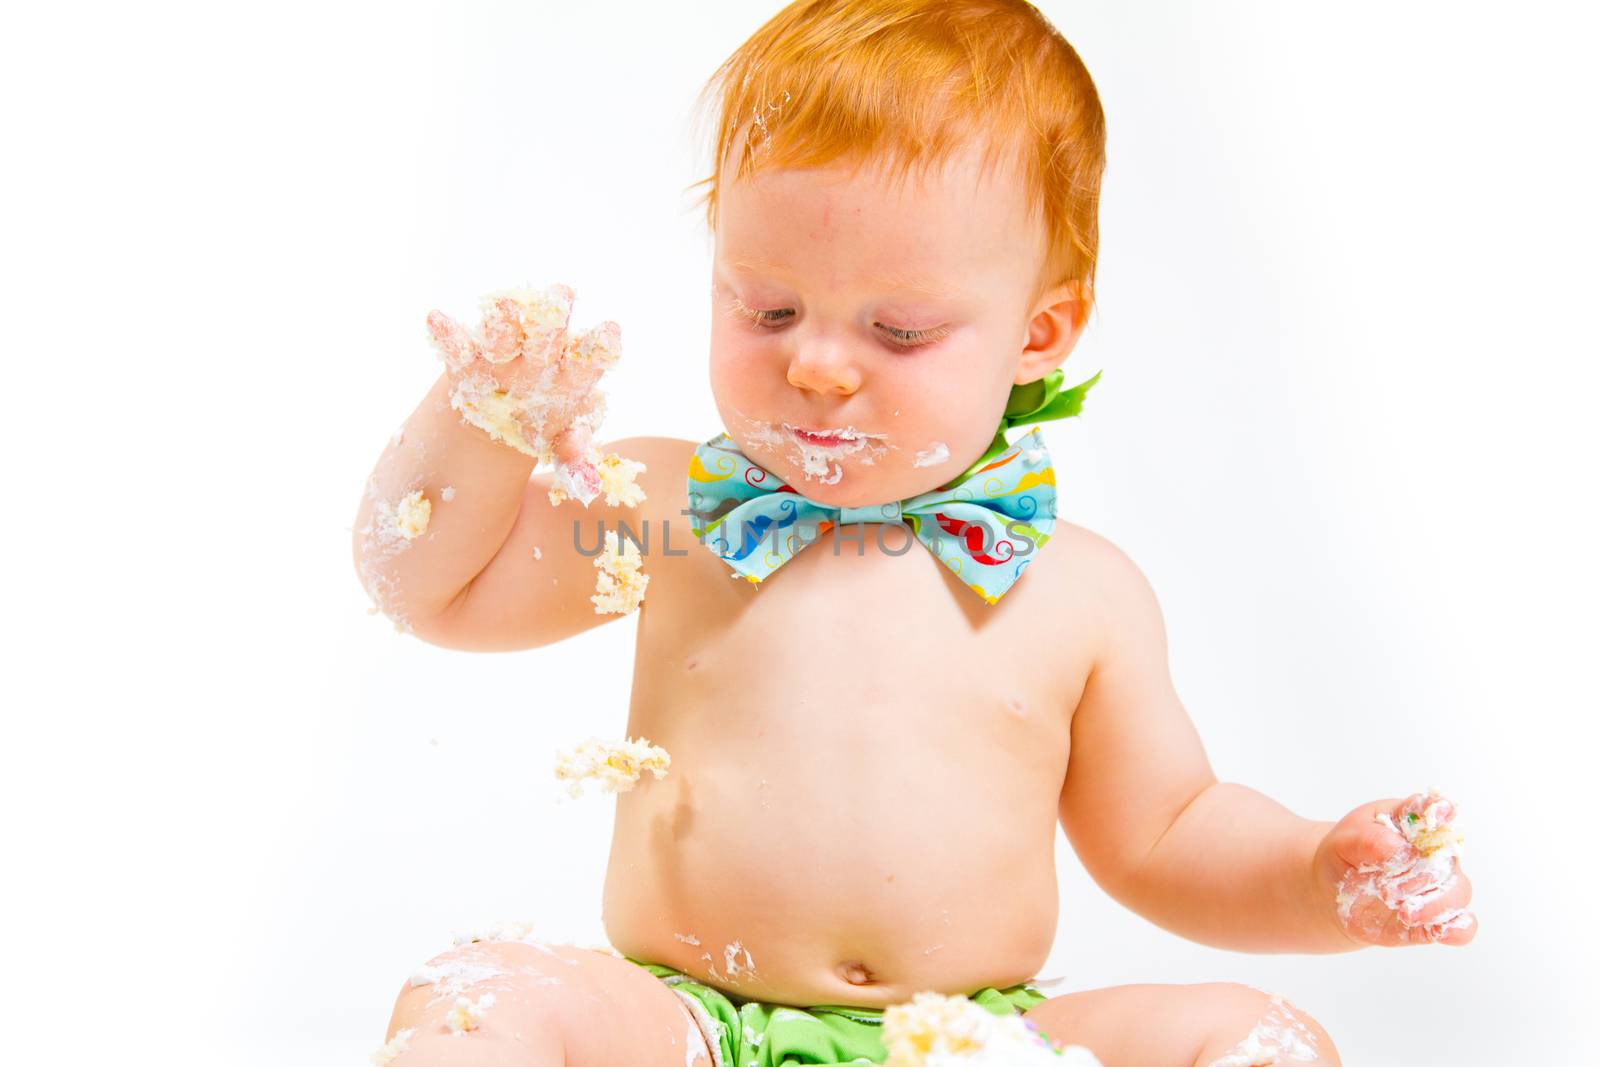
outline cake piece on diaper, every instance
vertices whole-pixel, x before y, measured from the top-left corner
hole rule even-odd
[[[1457,814],[1455,804],[1430,787],[1427,793],[1413,796],[1401,807],[1398,821],[1386,813],[1379,812],[1374,819],[1398,833],[1425,857],[1431,857],[1442,850],[1449,850],[1451,856],[1460,856],[1463,850],[1464,836],[1451,825]]]
[[[889,1053],[884,1067],[1096,1067],[1101,1067],[1098,1060],[1089,1050],[1080,1046],[1057,1047],[1020,1015],[999,1016],[963,996],[947,996],[934,992],[919,992],[909,1002],[885,1008],[882,1019],[882,1040]]]

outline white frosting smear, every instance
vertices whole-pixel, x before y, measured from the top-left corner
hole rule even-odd
[[[491,293],[482,300],[480,325],[470,330],[436,310],[426,317],[431,341],[447,367],[452,386],[449,401],[464,423],[477,428],[493,439],[535,458],[539,464],[556,463],[552,504],[572,497],[586,506],[602,489],[598,455],[591,442],[604,416],[604,395],[594,386],[621,355],[620,326],[609,321],[575,334],[568,331],[575,293],[571,287],[556,283],[541,290],[526,287]],[[557,462],[557,444],[564,439],[572,441],[580,454],[564,462]],[[515,362],[515,374],[496,369]]]
[[[1403,838],[1404,842],[1381,863],[1365,863],[1348,871],[1338,884],[1336,900],[1338,918],[1351,933],[1371,940],[1381,933],[1387,913],[1395,913],[1409,940],[1433,942],[1476,921],[1468,909],[1448,909],[1425,924],[1413,921],[1424,907],[1456,885],[1455,862],[1463,853],[1464,836],[1452,826],[1456,813],[1456,805],[1431,788],[1424,794],[1415,794],[1404,802],[1395,817],[1380,811],[1374,819]],[[1372,902],[1382,903],[1381,912]]]
[[[1293,1060],[1304,1062],[1317,1061],[1316,1036],[1294,1014],[1282,997],[1274,996],[1270,999],[1272,1007],[1243,1040],[1207,1067],[1261,1067]]]
[[[370,1057],[370,1063],[375,1067],[387,1067],[395,1061],[400,1055],[408,1050],[409,1040],[415,1032],[413,1028],[407,1028],[397,1031],[392,1039],[379,1049],[373,1052]]]
[[[845,426],[812,430],[815,434],[836,438],[836,443],[824,444],[802,437],[798,431],[803,428],[790,423],[755,419],[736,412],[742,421],[744,441],[755,451],[779,456],[799,469],[804,479],[826,485],[837,484],[843,477],[848,463],[870,466],[891,448],[883,434],[868,433],[853,426]]]
[[[939,441],[933,441],[926,450],[919,450],[914,456],[913,467],[924,467],[937,465],[948,460],[950,453],[946,444]]]

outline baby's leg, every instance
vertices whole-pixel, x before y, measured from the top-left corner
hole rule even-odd
[[[1190,985],[1142,984],[1118,986],[1055,997],[1032,1008],[1025,1016],[1056,1041],[1086,1046],[1108,1067],[1208,1067],[1219,1062],[1231,1067],[1249,1064],[1315,1065],[1339,1067],[1342,1062],[1332,1041],[1320,1024],[1287,1001],[1243,984],[1217,983]]]
[[[620,1064],[655,1067],[710,1067],[711,1056],[690,1011],[669,987],[639,966],[606,953],[568,946],[505,941],[466,944],[434,958],[400,991],[386,1037],[391,1042],[408,1029],[396,1067],[463,1065],[486,1067],[608,1067]]]

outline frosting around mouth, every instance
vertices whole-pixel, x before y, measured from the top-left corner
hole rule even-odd
[[[847,459],[870,467],[878,457],[894,447],[884,434],[868,433],[850,425],[815,430],[790,423],[755,419],[741,415],[746,424],[746,437],[751,445],[780,456],[799,469],[806,480],[832,486],[843,479]],[[826,443],[812,437],[828,439]]]

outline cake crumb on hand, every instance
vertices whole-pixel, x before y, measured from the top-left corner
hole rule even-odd
[[[604,396],[596,387],[602,376],[620,360],[621,351],[620,326],[609,321],[573,334],[568,331],[575,292],[570,286],[555,284],[540,290],[528,286],[489,294],[482,300],[480,325],[470,330],[436,310],[427,317],[430,339],[448,369],[452,386],[449,401],[464,423],[477,428],[496,441],[556,467],[555,486],[548,495],[552,506],[574,497],[586,506],[601,491],[600,456],[589,442],[604,417]]]
[[[1399,834],[1425,857],[1431,857],[1443,850],[1449,850],[1451,855],[1458,856],[1463,852],[1464,837],[1452,824],[1456,814],[1455,804],[1430,787],[1426,794],[1414,796],[1403,806],[1398,822],[1386,812],[1378,812],[1373,819]]]
[[[1348,869],[1336,888],[1336,913],[1346,930],[1372,925],[1372,917],[1357,915],[1357,910],[1366,908],[1368,899],[1379,901],[1388,912],[1397,913],[1401,927],[1417,940],[1436,941],[1476,920],[1466,908],[1453,908],[1434,916],[1429,922],[1419,925],[1414,919],[1430,902],[1456,885],[1456,864],[1464,852],[1464,837],[1453,825],[1458,812],[1454,803],[1430,787],[1427,792],[1410,795],[1393,813],[1378,811],[1372,818],[1405,840],[1383,863],[1368,862]]]

